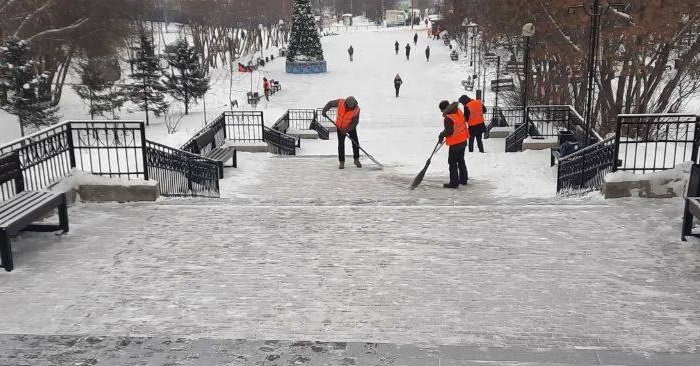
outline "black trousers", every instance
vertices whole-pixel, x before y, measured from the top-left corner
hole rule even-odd
[[[396,96],[397,97],[399,97],[400,86],[395,86]]]
[[[450,146],[449,149],[448,161],[450,174],[450,185],[466,184],[468,180],[468,172],[465,160],[466,143],[452,146]]]
[[[357,132],[355,129],[348,132],[347,135],[352,139],[353,159],[359,159],[360,155],[359,145],[357,145],[356,142],[359,144],[359,140],[358,137]],[[338,153],[340,162],[345,162],[345,141],[346,135],[339,131],[337,132],[338,140]]]
[[[484,148],[482,139],[486,129],[484,122],[475,126],[470,126],[469,129],[470,133],[469,146],[469,152],[474,152],[474,141],[476,138],[478,149],[482,154],[484,152]]]

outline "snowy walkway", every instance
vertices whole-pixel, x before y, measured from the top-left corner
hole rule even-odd
[[[423,58],[409,62],[392,52],[393,39],[402,37],[404,45],[412,33],[396,30],[336,36],[325,41],[332,69],[328,76],[288,77],[276,107],[317,107],[332,97],[355,94],[364,106],[360,137],[364,146],[388,166],[383,170],[374,169],[368,160],[364,169],[337,170],[334,141],[304,141],[300,157],[287,158],[241,153],[238,170],[228,170],[220,200],[164,200],[154,204],[79,204],[70,210],[72,230],[68,235],[23,234],[14,245],[16,271],[0,276],[0,364],[78,364],[100,358],[103,364],[244,365],[256,364],[363,365],[696,365],[700,363],[700,258],[698,245],[679,242],[682,200],[639,200],[555,199],[554,182],[546,151],[505,155],[501,140],[488,140],[487,153],[469,155],[470,185],[451,192],[440,188],[446,176],[445,151],[435,159],[424,185],[411,193],[406,188],[432,149],[440,124],[436,100],[459,95],[458,84],[445,48],[435,41],[430,67]],[[371,59],[400,57],[408,74],[416,73],[416,80],[406,77],[405,99],[390,98],[393,69],[384,63],[369,67]],[[342,59],[349,38],[353,40],[358,62],[351,65]],[[388,54],[366,55],[364,49],[376,49],[380,43]]]

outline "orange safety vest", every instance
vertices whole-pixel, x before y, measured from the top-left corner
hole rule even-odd
[[[446,137],[446,142],[448,146],[457,145],[464,142],[468,140],[470,136],[465,117],[461,110],[457,110],[455,113],[445,116],[452,121],[453,125],[453,134]]]
[[[350,127],[354,118],[359,115],[360,111],[359,106],[352,110],[347,110],[344,99],[338,99],[338,106],[336,122],[336,126],[340,129],[344,130]]]
[[[470,113],[468,122],[469,126],[475,126],[479,124],[483,124],[484,120],[483,105],[481,101],[474,99],[467,103],[467,107]]]

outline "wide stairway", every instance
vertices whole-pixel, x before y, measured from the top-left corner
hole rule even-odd
[[[414,192],[406,188],[414,176],[399,173],[391,164],[382,171],[372,167],[338,169],[334,156],[281,157],[256,155],[259,160],[223,181],[222,199],[167,199],[157,203],[83,204],[71,209],[71,234],[43,241],[44,234],[25,234],[15,247],[17,270],[0,281],[3,313],[0,340],[0,364],[21,364],[37,358],[86,362],[96,356],[113,358],[117,364],[136,365],[137,361],[212,364],[293,364],[480,365],[487,361],[540,365],[578,364],[629,365],[655,360],[663,364],[691,365],[698,361],[696,355],[655,353],[668,349],[690,353],[698,343],[700,286],[696,279],[683,276],[697,263],[691,249],[677,241],[678,202],[674,200],[610,202],[590,200],[499,198],[490,194],[494,185],[476,179],[466,188],[454,191],[440,188],[443,177],[430,177]]]

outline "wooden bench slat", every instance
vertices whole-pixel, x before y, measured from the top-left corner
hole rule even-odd
[[[5,210],[0,213],[0,224],[4,221],[9,217],[20,215],[26,210],[31,209],[31,207],[45,204],[46,202],[50,202],[61,198],[59,195],[52,194],[50,195],[27,195],[19,199],[11,199],[7,202],[12,204],[7,206],[11,208],[9,210]]]
[[[36,210],[45,211],[47,207],[54,207],[62,200],[61,195],[53,194],[49,196],[42,195],[38,196],[33,196],[31,200],[23,200],[20,205],[15,205],[15,210],[7,212],[2,216],[0,218],[0,227],[4,228],[13,229],[17,224],[22,222],[24,217],[34,217]]]
[[[0,218],[8,212],[15,211],[16,207],[22,204],[26,200],[31,200],[33,197],[37,197],[39,192],[35,191],[25,191],[16,195],[9,200],[4,202],[0,203]]]

